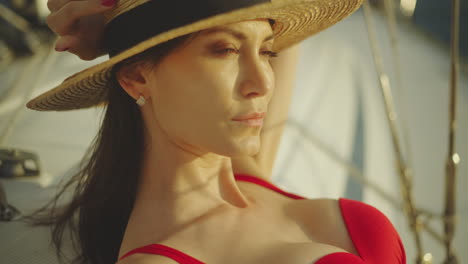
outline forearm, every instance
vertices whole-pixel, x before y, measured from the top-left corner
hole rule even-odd
[[[261,134],[261,148],[257,155],[232,159],[234,173],[245,173],[269,180],[271,177],[274,163],[284,129],[288,116],[293,89],[295,85],[297,63],[300,46],[296,45],[280,52],[279,56],[272,61],[272,67],[275,73],[275,89],[269,104],[267,114],[265,118]]]

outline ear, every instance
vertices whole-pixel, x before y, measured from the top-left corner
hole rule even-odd
[[[142,95],[147,99],[149,98],[149,94],[148,79],[147,80],[148,72],[147,74],[148,69],[146,69],[142,66],[138,65],[132,65],[124,66],[117,72],[116,77],[120,85],[130,96],[136,100]]]

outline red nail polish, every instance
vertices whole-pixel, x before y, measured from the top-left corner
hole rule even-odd
[[[101,0],[102,5],[106,6],[107,7],[113,6],[115,4],[116,0]]]

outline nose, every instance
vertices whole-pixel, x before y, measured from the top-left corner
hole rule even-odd
[[[257,58],[246,59],[243,66],[243,75],[244,77],[241,84],[241,93],[243,97],[248,98],[253,98],[268,95],[271,93],[274,86],[274,75],[271,67],[268,61],[262,61],[262,58],[256,57]]]

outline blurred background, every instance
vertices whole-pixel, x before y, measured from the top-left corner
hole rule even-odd
[[[371,20],[375,30],[375,40],[370,41],[363,9],[328,30],[306,40],[302,44],[296,84],[288,122],[281,144],[273,174],[273,183],[287,190],[310,198],[327,197],[335,198],[344,197],[363,201],[376,207],[388,216],[401,236],[407,252],[408,263],[415,263],[417,251],[407,218],[401,208],[403,200],[390,131],[371,47],[377,47],[392,88],[398,120],[397,128],[400,135],[405,159],[412,171],[414,205],[433,218],[426,223],[431,232],[421,231],[422,245],[426,263],[443,263],[445,256],[444,247],[437,234],[444,233],[441,218],[444,206],[445,164],[448,153],[451,1],[425,0],[371,0]],[[31,263],[57,263],[47,229],[28,227],[16,220],[15,212],[29,212],[46,202],[56,191],[56,185],[74,173],[79,162],[98,129],[102,110],[98,108],[77,111],[41,113],[26,109],[24,102],[60,83],[68,76],[105,59],[99,58],[90,62],[82,61],[72,54],[53,52],[54,34],[50,32],[44,22],[48,12],[45,0],[0,0],[0,181],[4,191],[0,191],[0,208],[6,209],[1,217],[11,220],[0,222],[0,263],[16,264]],[[468,155],[468,1],[462,0],[460,8],[460,73],[458,78],[456,150],[461,158],[455,187],[457,220],[454,247],[460,263],[468,262],[468,196],[463,194],[468,185],[468,167],[465,161]]]

